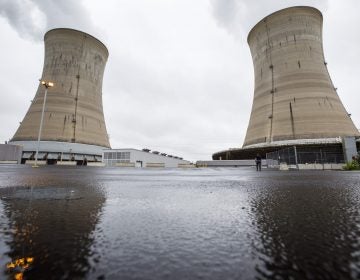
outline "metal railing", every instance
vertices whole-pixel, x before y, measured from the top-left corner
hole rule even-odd
[[[325,164],[329,163],[333,164],[344,163],[344,157],[342,152],[338,150],[334,149],[329,149],[318,147],[299,147],[293,146],[273,152],[267,153],[266,156],[267,163],[269,167],[278,167],[282,164],[286,164],[298,168],[298,164]]]

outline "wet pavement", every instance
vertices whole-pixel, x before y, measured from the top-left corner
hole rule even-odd
[[[21,277],[25,279],[360,279],[360,172],[317,171],[291,172],[270,171],[256,172],[253,168],[213,169],[167,169],[163,170],[48,166],[35,169],[28,166],[0,166],[0,279],[13,279]]]

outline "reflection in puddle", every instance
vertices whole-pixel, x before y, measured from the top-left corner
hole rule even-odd
[[[24,187],[9,187],[0,189],[0,196],[4,209],[5,216],[0,223],[4,227],[8,227],[8,238],[6,242],[8,249],[7,255],[10,259],[6,265],[6,277],[10,279],[66,279],[83,278],[90,269],[89,260],[91,256],[90,248],[93,241],[92,233],[98,220],[105,198],[103,193],[91,183],[87,185],[76,182],[70,187],[62,187],[60,183],[67,183],[63,178],[59,178],[61,182],[55,186],[44,186]],[[37,181],[32,177],[33,182]]]
[[[32,263],[33,263],[34,259],[33,257],[24,257],[26,258],[22,258],[14,260],[6,265],[7,270],[8,274],[12,275],[14,279],[19,280],[25,279],[24,278],[24,272],[25,272],[32,268],[31,267]]]
[[[360,279],[360,260],[359,255],[360,249],[359,238],[360,234],[358,209],[359,205],[359,186],[355,185],[353,181],[346,178],[336,183],[336,177],[330,179],[334,174],[328,174],[328,178],[324,177],[320,182],[315,180],[308,182],[305,187],[300,176],[299,180],[288,178],[289,182],[269,182],[258,190],[252,201],[253,217],[256,223],[258,242],[253,245],[259,262],[256,268],[258,275],[258,279],[311,279]]]
[[[0,168],[0,279],[218,279],[360,279],[360,173],[328,172],[258,172],[248,169],[145,170],[132,170],[113,168],[57,168],[47,167],[36,169],[16,166]]]

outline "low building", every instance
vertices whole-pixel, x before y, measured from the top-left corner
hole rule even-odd
[[[168,155],[156,151],[152,152],[148,149],[139,150],[130,148],[131,149],[107,149],[103,150],[103,163],[107,166],[132,167],[136,167],[141,168],[141,167],[164,168],[168,168],[187,167],[191,165],[190,162],[176,156]]]
[[[66,142],[46,141],[41,141],[39,146],[39,150],[37,158],[45,164],[52,165],[64,162],[69,163],[75,163],[75,165],[85,165],[90,162],[101,162],[102,158],[102,151],[104,147],[99,147],[99,146],[75,143]],[[17,144],[23,147],[22,158],[21,163],[31,164],[35,160],[36,154],[37,142],[35,141],[30,142],[22,141],[18,141]]]
[[[21,158],[22,152],[23,151],[22,146],[17,145],[5,144],[0,144],[0,164],[7,164],[12,163],[17,164],[21,162]]]

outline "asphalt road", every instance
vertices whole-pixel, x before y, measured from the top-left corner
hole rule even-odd
[[[339,171],[268,171],[256,172],[254,168],[212,169],[134,169],[48,166],[35,169],[27,166],[0,166],[0,279],[11,279],[20,273],[27,279],[360,279],[360,173]]]

